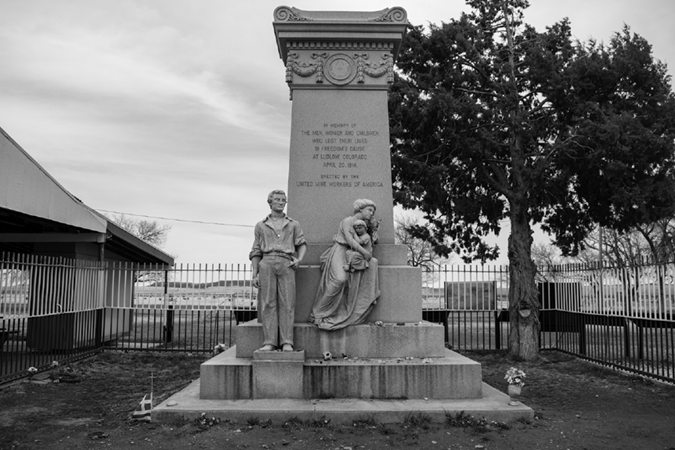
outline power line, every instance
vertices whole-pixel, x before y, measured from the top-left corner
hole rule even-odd
[[[203,221],[191,220],[172,218],[145,215],[122,212],[117,211],[100,209],[96,209],[97,211],[117,214],[148,218],[181,222],[200,224],[204,224],[224,226],[242,227],[253,228],[253,225],[235,224],[230,224],[226,223]]]

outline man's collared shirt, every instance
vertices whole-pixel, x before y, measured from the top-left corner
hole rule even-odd
[[[280,230],[274,228],[270,214],[263,220],[256,224],[254,232],[254,241],[252,249],[249,255],[249,259],[256,257],[261,257],[265,254],[276,252],[282,253],[292,257],[298,247],[306,244],[304,234],[298,222],[285,215]]]

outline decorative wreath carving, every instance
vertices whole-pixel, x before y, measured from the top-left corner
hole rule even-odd
[[[357,66],[357,75],[356,73],[357,83],[361,83],[361,84],[365,82],[364,74],[374,78],[378,78],[387,75],[387,83],[391,85],[394,81],[393,68],[393,59],[391,54],[385,52],[382,56],[382,62],[378,63],[372,62],[367,62],[370,56],[366,53],[355,53],[354,56]]]
[[[293,79],[293,74],[296,74],[302,77],[308,77],[316,73],[317,75],[316,83],[323,83],[323,70],[324,62],[327,56],[327,53],[312,53],[311,58],[316,60],[316,63],[298,63],[299,55],[297,52],[290,52],[287,57],[286,70],[286,83],[292,83]]]

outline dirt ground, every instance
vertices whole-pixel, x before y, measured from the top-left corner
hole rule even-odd
[[[466,353],[468,357],[482,362],[484,381],[505,392],[504,372],[511,366],[517,366],[528,374],[521,401],[535,410],[535,418],[532,422],[487,423],[479,418],[451,416],[446,424],[429,423],[425,416],[412,414],[404,423],[384,425],[367,420],[340,426],[320,421],[304,423],[295,419],[285,423],[265,423],[254,417],[244,417],[238,422],[219,422],[207,417],[201,420],[162,424],[130,421],[130,415],[144,395],[150,391],[151,373],[156,405],[199,376],[199,364],[208,356],[201,355],[106,352],[92,359],[53,370],[43,384],[24,382],[0,389],[0,449],[179,449],[192,448],[215,449],[374,449],[389,448],[460,449],[654,449],[675,450],[675,386],[668,385],[614,372],[560,353],[546,352],[537,363],[515,362],[503,353]]]

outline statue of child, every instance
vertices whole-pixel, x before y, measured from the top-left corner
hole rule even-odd
[[[353,233],[354,239],[366,250],[371,253],[373,252],[372,240],[370,236],[367,232],[367,226],[364,220],[356,220],[353,225]],[[369,265],[368,261],[364,258],[362,254],[357,251],[351,249],[346,251],[346,257],[347,263],[344,267],[345,272],[351,272],[368,269]]]

